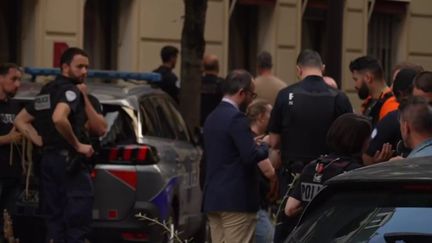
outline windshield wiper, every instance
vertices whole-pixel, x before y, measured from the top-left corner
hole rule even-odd
[[[432,242],[432,234],[424,233],[401,232],[392,232],[390,233],[385,233],[384,236],[386,243],[395,243],[398,241],[403,241],[408,243],[412,242],[419,243],[427,243]]]

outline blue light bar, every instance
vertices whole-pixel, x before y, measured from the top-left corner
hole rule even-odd
[[[44,76],[55,75],[59,75],[60,73],[60,69],[58,68],[40,68],[28,67],[24,67],[24,72],[33,76]]]
[[[92,78],[96,78],[117,79],[122,79],[126,80],[130,79],[135,80],[144,80],[153,82],[157,82],[161,80],[161,76],[159,73],[143,72],[131,72],[119,71],[97,70],[89,70],[88,75],[88,77]]]
[[[161,76],[159,73],[145,72],[131,72],[119,71],[97,70],[89,70],[87,76],[90,78],[114,79],[133,80],[144,80],[152,82],[158,82],[161,80]],[[39,76],[60,75],[60,68],[43,68],[25,67],[24,72],[34,77]]]

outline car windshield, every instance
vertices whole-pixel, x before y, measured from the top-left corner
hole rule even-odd
[[[352,191],[348,192],[341,192],[316,205],[305,213],[302,222],[288,239],[287,242],[403,242],[407,242],[413,235],[419,237],[416,242],[432,242],[432,227],[430,226],[432,222],[432,194],[430,191],[426,192],[418,192],[396,191],[392,192],[374,191],[361,192]]]

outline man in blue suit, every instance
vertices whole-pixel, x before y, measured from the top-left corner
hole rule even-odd
[[[264,144],[257,144],[254,139],[249,127],[248,119],[243,112],[256,96],[251,75],[245,70],[234,70],[227,77],[222,84],[223,97],[222,101],[208,117],[204,125],[204,142],[206,165],[206,177],[204,187],[203,210],[207,213],[213,242],[235,243],[240,242],[253,242],[256,220],[256,214],[259,208],[258,169],[270,180],[272,191],[274,194],[277,182],[273,166],[268,158],[268,146]]]

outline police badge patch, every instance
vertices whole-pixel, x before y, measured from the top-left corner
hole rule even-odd
[[[67,101],[71,102],[74,101],[77,97],[76,93],[73,91],[69,90],[65,92],[65,94]]]
[[[50,95],[48,94],[44,94],[46,95],[40,95],[35,98],[35,102],[34,104],[35,110],[39,111],[42,110],[49,109],[51,108]]]
[[[378,132],[379,131],[375,128],[372,132],[371,135],[371,139],[374,139],[376,136]]]

